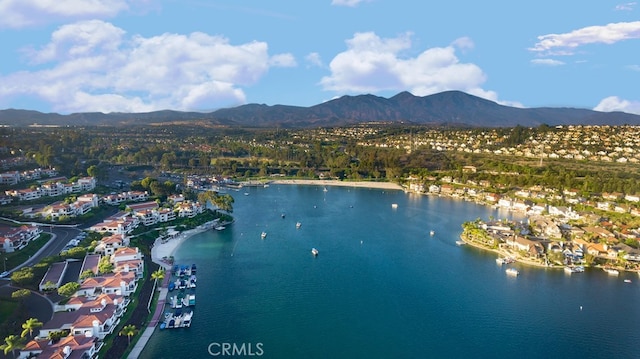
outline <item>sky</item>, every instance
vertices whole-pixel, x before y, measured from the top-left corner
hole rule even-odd
[[[506,105],[520,107],[570,107],[640,114],[640,5],[635,2],[567,0],[559,1],[542,0],[523,2],[500,0],[417,1],[413,0],[89,0],[0,0],[0,109],[14,108],[65,114],[79,112],[147,112],[164,109],[205,112],[252,103],[272,105],[312,106],[345,95],[371,94],[387,98],[405,90],[419,97],[456,89]]]

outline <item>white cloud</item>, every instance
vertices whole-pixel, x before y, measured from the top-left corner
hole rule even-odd
[[[611,96],[602,100],[593,110],[605,112],[620,111],[635,114],[640,114],[640,102],[636,101],[630,101],[618,98],[617,96]]]
[[[275,55],[270,58],[269,64],[276,67],[293,67],[297,66],[297,63],[294,56],[291,54],[287,53],[285,54],[281,54]]]
[[[146,2],[143,0],[0,0],[0,28],[18,28],[29,27],[58,22],[62,20],[69,21],[92,19],[100,19],[111,18],[122,12],[130,10],[131,7]]]
[[[632,11],[635,7],[637,3],[635,2],[627,2],[629,3],[625,3],[616,5],[614,9],[617,11]]]
[[[347,50],[335,56],[329,65],[331,74],[322,78],[320,82],[324,89],[344,94],[349,93],[372,93],[389,90],[398,91],[408,90],[417,96],[424,96],[448,90],[458,90],[495,101],[497,101],[497,93],[480,88],[486,79],[486,75],[477,65],[470,63],[461,63],[455,53],[457,46],[464,45],[464,48],[472,48],[472,43],[469,38],[458,39],[449,46],[427,49],[415,57],[404,58],[402,54],[411,48],[410,34],[405,34],[395,38],[381,38],[371,32],[357,33],[347,41]]]
[[[361,3],[370,1],[372,0],[332,0],[331,5],[340,6],[355,7],[359,5]]]
[[[635,71],[640,71],[640,65],[630,65],[626,67],[629,69]]]
[[[147,38],[139,35],[127,37],[123,30],[109,23],[93,20],[62,26],[52,34],[50,42],[40,49],[32,49],[26,52],[34,64],[38,64],[38,70],[19,72],[0,77],[0,97],[23,95],[33,96],[52,104],[54,111],[65,113],[71,112],[102,111],[143,112],[162,109],[189,110],[210,109],[243,104],[246,99],[241,86],[251,86],[260,80],[271,67],[284,67],[295,66],[295,60],[291,54],[269,55],[267,43],[255,41],[238,45],[231,44],[227,38],[196,32],[187,35],[167,33]]]
[[[633,22],[629,22],[611,23],[604,26],[592,26],[586,27],[563,34],[550,34],[538,36],[538,42],[528,50],[544,54],[563,55],[569,55],[573,54],[576,48],[588,44],[599,43],[612,44],[620,41],[629,39],[640,38],[640,20]]]
[[[305,58],[305,59],[309,65],[309,66],[322,67],[324,66],[320,56],[317,52],[312,52],[314,53],[309,53]]]
[[[558,66],[565,65],[565,62],[559,61],[560,60],[548,59],[534,59],[530,62],[536,65],[553,66]]]

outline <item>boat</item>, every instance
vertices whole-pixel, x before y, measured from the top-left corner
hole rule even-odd
[[[225,229],[227,227],[225,227],[221,225],[217,225],[219,226],[215,226],[214,228],[219,231],[221,231]]]
[[[190,327],[191,323],[191,319],[193,315],[193,313],[191,310],[190,312],[186,312],[184,313],[182,318],[181,327]]]
[[[302,224],[300,223],[302,222],[297,222],[296,224],[296,228],[300,228]]]
[[[315,256],[317,256],[319,252],[318,251],[316,248],[312,248],[311,253]]]
[[[519,275],[519,271],[517,269],[513,268],[509,268],[505,270],[508,275],[517,276]]]
[[[323,192],[328,192],[328,190],[325,186],[323,189]]]
[[[168,291],[173,291],[175,288],[175,284],[174,282],[170,282],[168,285]]]
[[[435,235],[435,231],[433,230],[430,231],[430,236],[434,236]]]
[[[569,274],[574,273],[579,273],[584,272],[584,267],[582,266],[566,266],[564,269],[565,272]]]
[[[285,218],[285,214],[283,212],[281,215],[281,218],[285,219],[283,218]]]
[[[261,234],[261,238],[264,239],[266,238],[267,234],[267,233],[263,231]]]
[[[394,203],[393,202],[392,207],[393,209],[397,209],[398,208],[398,204]]]
[[[624,282],[626,283],[630,283],[633,282],[629,279],[625,279]]]
[[[619,275],[619,271],[615,269],[611,268],[606,268],[606,267],[602,269],[606,272],[607,272],[607,274],[616,276]]]
[[[495,259],[496,263],[500,265],[504,264],[505,262],[503,258],[498,257],[498,258]]]
[[[456,244],[459,246],[467,244],[463,241],[461,240],[460,240],[456,240]]]
[[[195,306],[196,302],[196,299],[195,294],[189,294],[187,298],[188,300],[188,305],[191,306]]]

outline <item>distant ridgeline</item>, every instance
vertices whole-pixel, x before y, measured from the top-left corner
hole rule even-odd
[[[144,113],[77,113],[66,115],[14,109],[0,110],[0,126],[81,126],[102,125],[125,126],[129,125],[184,124],[208,126],[269,127],[296,128],[329,127],[372,122],[418,124],[444,126],[475,127],[513,127],[517,126],[534,127],[544,124],[553,125],[640,125],[640,116],[622,112],[600,112],[587,109],[569,108],[518,108],[506,106],[459,91],[449,91],[421,97],[405,92],[386,98],[371,95],[346,96],[309,107],[278,105],[250,104],[203,113],[199,112],[159,111]]]

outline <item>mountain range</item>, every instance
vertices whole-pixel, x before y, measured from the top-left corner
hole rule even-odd
[[[268,127],[293,128],[330,127],[375,122],[468,127],[512,127],[516,126],[535,127],[543,124],[552,125],[640,125],[640,116],[622,112],[601,112],[587,109],[543,107],[535,108],[519,108],[506,106],[459,91],[447,91],[422,97],[404,91],[390,98],[369,95],[345,96],[309,107],[278,105],[250,104],[208,112],[184,112],[167,110],[142,113],[75,113],[66,115],[14,109],[0,110],[0,124],[13,126],[48,125],[71,126],[118,126],[174,124],[212,126]]]

